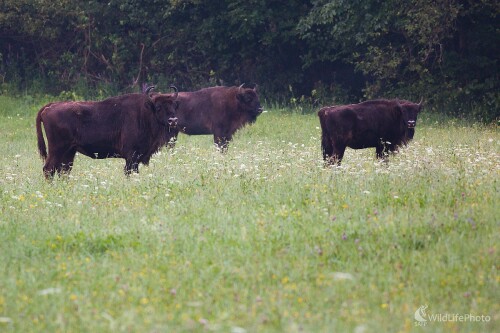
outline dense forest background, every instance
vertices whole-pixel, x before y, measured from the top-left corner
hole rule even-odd
[[[313,0],[309,1],[289,0],[106,0],[3,0],[0,4],[0,84],[3,93],[29,91],[58,94],[62,91],[77,91],[84,95],[91,91],[103,91],[107,94],[140,90],[143,83],[174,84],[182,90],[191,90],[212,85],[258,84],[262,96],[268,101],[297,104],[344,103],[379,97],[398,97],[418,100],[422,97],[435,107],[446,106],[447,112],[462,114],[466,112],[490,119],[497,118],[500,107],[499,65],[500,43],[500,2],[496,0]]]

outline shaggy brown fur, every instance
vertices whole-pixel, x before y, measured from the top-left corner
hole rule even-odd
[[[174,133],[176,123],[175,112],[175,101],[177,94],[160,94],[151,97],[145,94],[128,94],[106,99],[102,101],[64,102],[50,103],[41,108],[36,117],[36,126],[39,152],[45,163],[43,170],[46,178],[52,178],[55,172],[60,173],[70,173],[76,152],[95,159],[100,159],[113,157],[126,159],[125,172],[128,176],[132,171],[138,172],[138,164],[142,163],[147,165],[151,156],[170,140]],[[47,137],[48,149],[48,155],[42,131],[42,123]]]
[[[408,101],[390,100],[373,100],[356,104],[324,107],[318,113],[322,131],[322,147],[323,157],[327,164],[340,164],[346,148],[361,149],[375,147],[377,158],[385,158],[386,151],[395,152],[402,145],[406,145],[414,136],[417,117],[422,108],[422,103],[416,104]]]

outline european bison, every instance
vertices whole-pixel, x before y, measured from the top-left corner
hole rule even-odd
[[[175,110],[177,94],[177,90],[174,86],[175,94],[165,94],[149,95],[150,86],[146,94],[128,94],[109,98],[102,101],[64,102],[51,103],[41,108],[37,115],[36,126],[39,152],[45,163],[43,170],[46,178],[51,179],[55,173],[69,173],[72,169],[74,157],[77,152],[95,159],[101,159],[113,157],[124,158],[126,162],[124,170],[127,176],[132,172],[138,172],[139,162],[147,165],[152,155],[170,140],[176,125]],[[47,139],[49,154],[47,152],[42,130],[42,122]]]
[[[346,147],[357,149],[376,147],[376,158],[384,158],[387,151],[394,152],[402,145],[406,145],[413,138],[418,114],[422,109],[422,101],[418,104],[402,100],[381,100],[368,101],[357,104],[324,107],[318,113],[322,131],[322,147],[323,157],[326,163],[340,165]]]
[[[263,110],[260,103],[256,88],[231,87],[217,86],[199,90],[194,92],[180,92],[178,98],[179,106],[176,113],[178,120],[177,132],[169,146],[174,147],[178,132],[179,131],[189,135],[204,135],[213,134],[215,146],[223,152],[227,151],[228,144],[235,132],[248,123],[254,123]]]

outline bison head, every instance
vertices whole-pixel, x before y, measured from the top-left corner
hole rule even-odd
[[[175,112],[178,106],[178,102],[176,101],[178,94],[177,88],[173,86],[169,87],[176,91],[172,94],[154,94],[149,95],[154,106],[154,112],[157,119],[160,124],[168,128],[169,131],[176,128],[177,124],[177,117],[175,117]]]
[[[243,85],[238,87],[237,98],[240,110],[247,113],[251,116],[251,122],[255,121],[258,115],[259,115],[264,111],[260,104],[259,98],[257,92],[257,86],[253,88],[243,88]]]
[[[422,100],[417,104],[407,101],[399,101],[403,114],[403,120],[405,124],[406,128],[405,136],[407,141],[409,141],[413,139],[415,133],[415,129],[417,121],[418,114],[420,113],[423,108]]]

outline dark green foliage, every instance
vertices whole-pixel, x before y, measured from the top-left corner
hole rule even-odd
[[[60,0],[4,0],[0,6],[0,78],[3,91],[25,89],[59,94],[61,90],[94,91],[95,87],[108,93],[138,91],[143,83],[152,82],[165,86],[172,83],[184,91],[217,84],[259,84],[264,98],[293,104],[300,100],[317,105],[327,103],[355,102],[367,98],[395,96],[415,100],[425,97],[436,109],[447,106],[447,112],[491,119],[497,118],[500,107],[499,76],[500,33],[498,29],[499,3],[494,0],[438,0],[434,1],[324,0],[299,1],[257,0],[158,0],[146,2],[137,0],[80,1]]]

